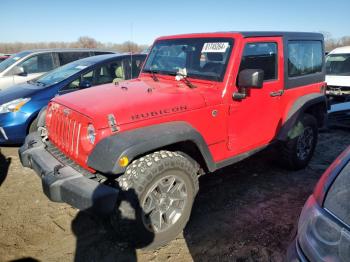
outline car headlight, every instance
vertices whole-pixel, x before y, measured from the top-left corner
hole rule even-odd
[[[21,99],[16,99],[6,103],[2,105],[0,105],[0,114],[3,113],[16,112],[20,110],[20,108],[28,102],[30,101],[30,98],[19,98]]]
[[[95,143],[96,134],[94,126],[91,124],[89,124],[87,130],[87,137],[90,143],[93,144]]]

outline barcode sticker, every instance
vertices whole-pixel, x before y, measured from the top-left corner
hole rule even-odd
[[[229,43],[227,42],[216,42],[212,43],[206,43],[204,44],[202,49],[202,53],[207,53],[211,52],[218,53],[224,53],[229,46]]]

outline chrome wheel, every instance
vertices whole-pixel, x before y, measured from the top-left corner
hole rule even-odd
[[[307,159],[311,152],[313,147],[314,139],[314,135],[313,130],[312,128],[308,126],[309,127],[305,127],[302,134],[298,137],[297,144],[297,156],[300,160],[304,160]]]
[[[152,187],[146,192],[142,206],[144,214],[143,217],[143,222],[149,230],[158,233],[167,230],[179,220],[183,213],[187,202],[187,189],[184,180],[177,176],[173,175],[168,175],[170,176],[163,177],[156,181]]]

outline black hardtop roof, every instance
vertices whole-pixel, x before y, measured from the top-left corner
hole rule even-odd
[[[193,36],[201,36],[205,35],[209,36],[212,35],[214,36],[218,34],[237,34],[241,35],[245,38],[252,37],[282,37],[286,40],[318,40],[323,42],[324,38],[323,34],[314,32],[299,32],[279,31],[219,31],[215,32],[208,32],[194,33],[190,33],[174,35],[163,36],[156,39],[158,39],[177,38],[182,38],[180,37],[186,38],[190,38]]]
[[[297,32],[279,31],[243,31],[239,32],[235,32],[241,34],[245,37],[263,37],[276,36],[280,36],[290,38],[301,38],[299,39],[306,38],[312,38],[319,39],[323,40],[324,38],[323,34],[319,33],[311,32]]]

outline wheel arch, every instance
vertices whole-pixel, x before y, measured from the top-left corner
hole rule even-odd
[[[120,157],[127,156],[130,162],[137,158],[148,154],[152,152],[161,150],[180,151],[190,156],[196,161],[207,171],[211,171],[215,170],[215,164],[206,142],[199,132],[188,123],[179,121],[145,127],[123,132],[103,139],[97,144],[88,158],[88,165],[92,168],[100,172],[113,175],[125,172],[126,167],[120,167],[118,164]]]
[[[325,123],[328,105],[327,104],[327,99],[324,94],[318,93],[314,93],[299,97],[293,104],[288,111],[286,120],[282,126],[277,136],[277,139],[284,141],[288,139],[288,135],[290,131],[294,128],[298,120],[303,113],[307,113],[315,117],[318,123],[318,127],[322,127]]]

